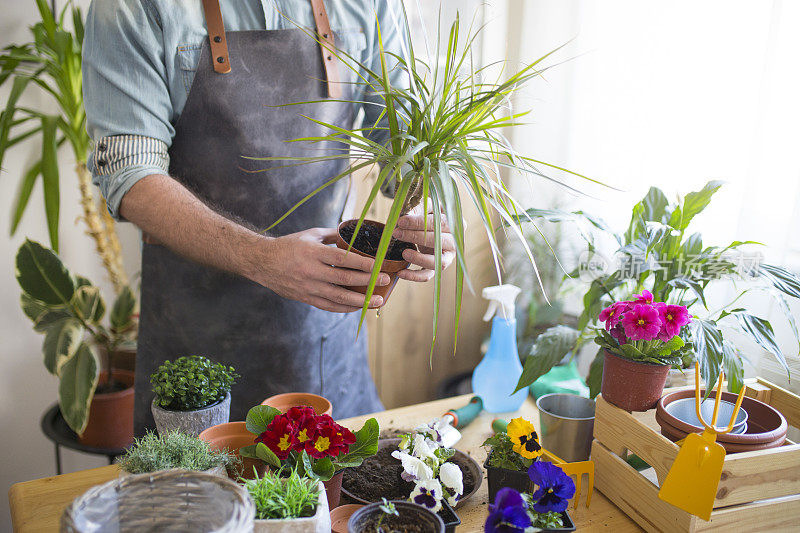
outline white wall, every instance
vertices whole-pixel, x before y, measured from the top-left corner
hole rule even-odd
[[[41,353],[42,337],[33,331],[29,321],[20,310],[19,301],[20,290],[14,277],[14,260],[17,249],[27,236],[49,246],[43,210],[41,188],[38,184],[33,192],[28,209],[15,237],[9,238],[11,209],[20,176],[34,158],[38,145],[32,142],[14,148],[5,159],[0,175],[0,257],[0,427],[2,431],[2,449],[0,457],[0,487],[5,493],[12,483],[55,474],[53,445],[44,437],[39,428],[40,417],[47,407],[57,400],[57,380],[44,369]],[[86,276],[102,287],[107,298],[112,294],[101,265],[93,251],[93,242],[84,233],[83,223],[77,220],[80,215],[77,184],[73,171],[74,162],[68,149],[61,152],[61,256],[69,268]],[[29,40],[28,26],[39,17],[33,0],[0,0],[0,47]],[[64,472],[68,472],[107,464],[104,458],[64,450],[62,456]],[[122,235],[129,274],[138,270],[138,237],[131,227],[126,227]],[[0,531],[11,531],[7,497],[0,498]],[[4,108],[8,93],[9,82],[0,91],[0,102]],[[89,0],[80,0],[75,3],[85,8]],[[39,104],[34,98],[27,103]]]

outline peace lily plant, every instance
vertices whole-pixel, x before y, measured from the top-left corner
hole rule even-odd
[[[498,236],[495,229],[494,214],[507,223],[510,232],[521,241],[535,270],[534,258],[519,227],[525,212],[501,179],[501,168],[551,179],[542,173],[542,166],[594,181],[565,169],[518,153],[502,131],[516,125],[528,112],[514,113],[509,100],[520,89],[547,69],[540,66],[556,49],[504,79],[489,80],[491,65],[475,68],[471,52],[480,31],[469,31],[465,41],[460,40],[460,22],[457,16],[443,42],[441,31],[437,39],[437,52],[441,50],[443,57],[436,55],[430,63],[420,57],[414,47],[406,19],[403,54],[384,50],[380,26],[378,32],[380,70],[375,70],[341,50],[333,51],[343,64],[357,74],[358,83],[377,101],[366,104],[380,106],[381,112],[377,122],[353,129],[346,129],[310,117],[330,134],[297,139],[293,141],[346,148],[308,157],[272,157],[251,159],[306,164],[333,160],[352,159],[351,165],[303,198],[269,228],[276,226],[296,209],[324,189],[362,169],[378,166],[380,171],[370,190],[349,242],[352,247],[369,211],[381,190],[394,190],[394,196],[377,249],[361,315],[362,324],[399,218],[420,205],[424,213],[443,213],[454,238],[456,250],[455,273],[456,282],[455,331],[457,335],[464,280],[466,276],[464,206],[469,203],[475,207],[487,236],[499,277],[500,271]],[[433,339],[435,343],[442,279],[442,244],[443,222],[439,216],[433,216],[435,270]],[[384,144],[373,141],[381,133],[389,138]],[[394,82],[399,70],[404,83]]]

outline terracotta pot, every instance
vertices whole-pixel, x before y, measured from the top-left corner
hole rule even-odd
[[[246,446],[254,444],[254,435],[247,430],[245,422],[241,421],[239,422],[230,422],[213,426],[201,432],[198,437],[207,442],[216,450],[229,450],[239,457],[239,449]],[[266,467],[262,461],[251,458],[243,458],[242,469],[242,477],[249,479],[254,478],[254,466],[259,476],[263,475],[266,471]],[[238,476],[235,475],[230,477],[235,480]]]
[[[97,448],[114,449],[123,449],[134,441],[133,426],[134,394],[134,373],[129,371],[115,369],[113,373],[114,379],[125,384],[127,388],[116,392],[95,394],[90,404],[89,417],[87,425],[84,431],[79,437],[81,444]],[[100,382],[106,379],[106,372],[100,372]]]
[[[345,471],[341,470],[333,476],[330,480],[323,482],[327,496],[329,509],[333,509],[339,506],[341,495],[343,472]]]
[[[771,406],[752,398],[744,397],[741,406],[748,414],[746,433],[739,434],[723,434],[717,436],[717,441],[724,446],[727,451],[732,452],[751,451],[781,446],[785,442],[788,425],[783,415]],[[666,411],[665,406],[678,399],[694,397],[694,389],[686,389],[666,394],[658,403],[656,411],[656,419],[662,430],[662,434],[671,440],[676,441],[686,437],[689,432],[701,432],[702,428],[688,424],[674,417]],[[723,392],[722,399],[735,403],[737,395],[729,392]],[[701,396],[706,391],[701,390]]]
[[[394,260],[384,259],[383,263],[381,267],[381,271],[388,274],[390,278],[390,284],[382,286],[375,286],[373,294],[382,296],[384,306],[387,300],[398,280],[397,272],[408,267],[410,263],[404,260]],[[343,228],[350,224],[356,223],[358,221],[354,219],[340,223],[338,229],[336,245],[341,249],[347,250],[349,243],[344,240],[341,233]],[[383,229],[386,226],[382,223],[370,220],[364,220],[362,226],[369,225]],[[346,288],[366,295],[367,286],[349,286]],[[349,250],[361,256],[374,258],[374,255],[362,252],[354,247]]]
[[[605,351],[601,392],[603,399],[627,411],[646,411],[655,407],[662,394],[668,373],[671,365],[661,365],[638,362]]]
[[[330,511],[332,533],[348,533],[348,521],[352,515],[364,506],[359,504],[344,504],[346,505],[341,505]]]
[[[325,414],[332,415],[332,406],[331,402],[322,396],[310,393],[298,392],[292,392],[290,393],[285,393],[272,396],[263,401],[260,405],[266,405],[274,407],[284,413],[288,411],[291,407],[300,406],[308,406],[312,407],[317,415]]]

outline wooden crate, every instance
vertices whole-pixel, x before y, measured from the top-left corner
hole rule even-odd
[[[784,446],[768,450],[731,454],[726,456],[714,506],[710,521],[705,521],[671,505],[658,498],[659,485],[665,478],[680,448],[662,435],[655,419],[655,410],[631,414],[608,403],[598,396],[592,453],[595,466],[595,487],[647,531],[657,532],[742,531],[800,531],[800,445],[789,441]],[[747,395],[769,404],[782,413],[791,426],[800,427],[800,397],[762,379],[747,381]],[[642,458],[653,469],[640,473],[624,461],[630,452]]]

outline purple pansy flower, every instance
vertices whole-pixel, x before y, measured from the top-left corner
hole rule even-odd
[[[527,528],[531,526],[531,520],[528,514],[526,504],[519,492],[512,488],[507,487],[501,489],[496,496],[494,504],[489,504],[489,515],[485,523],[484,531],[487,533],[522,533]]]
[[[533,508],[536,512],[543,513],[554,511],[560,513],[566,510],[569,500],[575,495],[575,485],[572,479],[560,468],[554,464],[542,461],[537,461],[532,464],[528,471],[530,478],[538,487],[531,498],[535,501]]]
[[[425,507],[436,514],[441,508],[441,500],[443,493],[440,482],[435,479],[417,482],[409,498],[413,503]]]
[[[631,310],[625,313],[622,322],[626,336],[632,340],[652,340],[658,337],[662,324],[659,312],[654,306],[647,304],[635,304]]]

